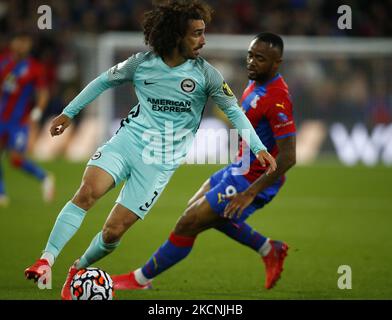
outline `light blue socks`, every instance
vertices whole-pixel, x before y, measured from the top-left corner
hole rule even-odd
[[[88,248],[80,259],[76,265],[77,269],[85,268],[109,254],[118,246],[120,242],[116,242],[114,243],[108,244],[104,242],[102,236],[102,232],[99,232],[94,238]]]
[[[66,244],[73,236],[80,227],[86,214],[85,210],[78,207],[70,201],[63,207],[63,208],[59,214],[51,233],[42,257],[48,260],[50,265],[53,265],[55,260]],[[77,269],[85,268],[109,254],[119,245],[119,242],[107,244],[103,241],[102,232],[99,232],[92,241],[90,245],[77,264]]]
[[[85,216],[86,212],[85,210],[80,208],[74,204],[70,200],[63,208],[59,214],[57,218],[56,222],[52,230],[44,252],[53,255],[53,260],[51,264],[52,265],[59,254],[66,244],[73,236],[80,227],[83,220]]]

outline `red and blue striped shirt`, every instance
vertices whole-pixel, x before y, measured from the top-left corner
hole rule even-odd
[[[24,125],[28,122],[29,114],[33,106],[36,89],[46,88],[46,83],[45,74],[43,66],[37,61],[30,57],[18,61],[13,58],[11,54],[5,54],[0,56],[0,123],[6,124],[4,123],[20,126]]]
[[[263,85],[257,85],[255,81],[249,81],[248,85],[243,94],[241,101],[241,105],[260,139],[267,148],[269,152],[275,159],[279,152],[276,142],[277,139],[282,139],[296,134],[296,129],[293,114],[293,107],[288,87],[282,76],[278,73],[275,77]],[[251,182],[255,181],[265,170],[261,165],[255,155],[251,152],[250,163],[250,170],[244,177]],[[241,147],[238,156],[241,157],[242,148]]]

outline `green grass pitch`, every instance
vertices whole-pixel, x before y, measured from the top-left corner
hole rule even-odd
[[[182,262],[155,279],[153,290],[132,292],[116,292],[116,299],[364,299],[392,299],[392,168],[383,167],[367,168],[360,166],[347,168],[331,162],[307,166],[296,166],[288,175],[288,181],[280,193],[271,203],[248,220],[251,225],[269,237],[286,241],[290,248],[281,280],[273,290],[264,289],[264,267],[256,253],[212,229],[200,235],[191,254]],[[84,252],[93,237],[101,228],[119,191],[115,189],[103,198],[88,214],[80,230],[64,249],[53,270],[53,290],[39,290],[34,283],[24,280],[23,270],[40,255],[58,213],[66,201],[73,195],[79,184],[85,164],[71,164],[61,161],[42,164],[48,169],[54,172],[57,178],[57,200],[51,205],[42,204],[39,184],[23,174],[12,169],[6,164],[4,168],[7,189],[12,202],[8,208],[0,208],[1,239],[0,244],[0,299],[59,299],[60,290],[70,264]],[[125,273],[143,264],[167,237],[190,197],[210,174],[217,170],[219,166],[182,166],[176,173],[161,197],[144,222],[138,222],[124,237],[121,245],[113,254],[94,265],[112,274]],[[339,265],[349,265],[352,270],[352,290],[342,290],[337,287]]]

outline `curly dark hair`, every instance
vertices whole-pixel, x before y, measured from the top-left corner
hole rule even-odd
[[[170,55],[177,46],[178,44],[178,40],[184,38],[187,32],[189,20],[203,20],[207,25],[211,20],[211,16],[213,11],[211,7],[205,3],[199,0],[169,0],[167,1],[156,5],[154,9],[145,13],[142,25],[143,27],[145,44],[150,46],[159,56],[163,56]]]

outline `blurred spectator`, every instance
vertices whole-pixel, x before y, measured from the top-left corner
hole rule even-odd
[[[75,46],[75,39],[85,34],[94,39],[99,35],[108,31],[141,31],[140,22],[144,13],[154,3],[164,2],[164,0],[0,0],[0,53],[10,34],[19,31],[28,30],[35,33],[35,56],[47,65],[50,78],[51,101],[46,116],[59,113],[70,98],[70,92],[77,91],[85,84],[86,78],[82,77],[82,64],[86,65],[86,61],[80,58],[79,54],[82,48]],[[389,37],[392,33],[392,20],[390,16],[392,9],[392,0],[278,0],[270,1],[248,0],[206,0],[216,10],[212,22],[207,28],[207,33],[252,34],[269,30],[282,35],[360,37]],[[381,70],[387,70],[387,65],[376,70],[384,76],[376,85],[375,79],[366,79],[374,66],[367,63],[354,63],[343,56],[328,61],[302,56],[287,62],[283,71],[292,89],[295,102],[302,109],[298,113],[302,119],[311,118],[322,118],[329,122],[339,117],[353,112],[360,118],[370,123],[390,122],[392,118],[389,75],[384,74]],[[37,30],[38,8],[42,4],[52,7],[53,30]],[[353,24],[351,30],[338,30],[337,25],[338,16],[337,9],[342,4],[349,5],[352,9]],[[226,76],[237,92],[241,92],[245,84],[243,78]],[[238,61],[233,61],[234,65],[239,65]]]
[[[375,0],[371,1],[363,0],[276,0],[272,1],[242,0],[210,0],[209,2],[215,10],[215,17],[209,29],[219,33],[231,33],[252,34],[267,29],[272,29],[277,33],[288,35],[334,35],[338,34],[350,36],[380,37],[392,35],[392,23],[388,15],[392,10],[392,0]],[[63,1],[45,0],[26,0],[0,0],[0,25],[5,32],[18,31],[22,28],[30,30],[36,29],[37,9],[41,4],[49,5],[52,9],[55,29],[59,34],[67,28],[75,32],[87,32],[100,33],[112,30],[140,31],[140,19],[144,11],[150,7],[154,0],[73,0]],[[336,25],[338,17],[337,8],[343,4],[352,6],[353,26],[352,30],[337,30]]]

